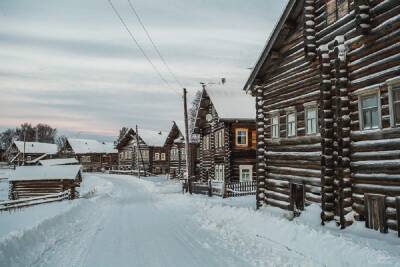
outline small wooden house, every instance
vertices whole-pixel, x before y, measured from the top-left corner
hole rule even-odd
[[[137,145],[136,132],[131,127],[121,139],[117,145],[119,159],[118,170],[137,170],[139,165],[141,172],[145,172],[153,174],[167,174],[169,165],[168,166],[167,150],[164,146],[166,135],[164,131],[156,131],[144,129],[139,129],[139,146]]]
[[[9,163],[15,165],[29,164],[33,164],[37,163],[40,159],[47,159],[55,157],[58,151],[57,145],[55,144],[48,143],[32,142],[14,141],[8,149],[6,153]]]
[[[255,149],[256,143],[255,106],[254,100],[239,89],[237,90],[226,85],[220,86],[214,86],[203,90],[196,118],[194,132],[200,135],[200,172],[198,178],[203,181],[211,180],[231,182],[243,182],[252,181],[255,176],[256,170],[255,166],[256,158],[256,153]]]
[[[259,206],[266,204],[292,210],[300,211],[304,209],[304,204],[319,203],[322,209],[321,216],[322,222],[334,220],[342,227],[352,224],[353,218],[366,221],[366,226],[386,232],[388,228],[400,231],[400,163],[399,145],[400,135],[400,38],[400,0],[290,0],[257,63],[245,87],[257,100],[257,169],[258,187],[257,202]]]
[[[181,124],[178,122],[173,121],[173,124],[169,133],[167,137],[164,145],[167,150],[167,157],[169,161],[169,174],[172,179],[177,178],[183,178],[186,171],[186,152],[184,132],[184,123]],[[190,170],[189,169],[190,175],[195,176],[198,172],[197,166],[198,162],[197,161],[198,143],[193,140],[190,140],[189,147],[190,154],[189,157],[190,162],[189,166]]]
[[[74,165],[64,166],[58,165],[56,166],[21,166],[16,168],[11,174],[9,181],[10,186],[9,199],[14,200],[24,198],[35,197],[64,192],[65,190],[70,190],[70,198],[75,198],[76,194],[76,187],[79,187],[82,180],[80,171],[81,165]]]
[[[98,171],[109,170],[117,168],[118,160],[118,151],[114,148],[114,144],[110,142],[100,142],[96,140],[88,139],[79,139],[67,138],[64,146],[60,152],[61,156],[68,157],[75,157],[83,167],[83,171]]]

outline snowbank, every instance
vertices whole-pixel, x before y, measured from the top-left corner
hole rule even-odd
[[[64,201],[40,205],[13,211],[0,213],[0,266],[25,266],[29,263],[35,262],[35,259],[39,259],[41,254],[62,239],[61,235],[65,236],[69,232],[81,231],[83,229],[74,228],[74,225],[80,223],[91,216],[98,216],[93,204],[98,198],[107,196],[112,190],[112,183],[93,175],[84,175],[82,185],[80,189],[80,195],[88,197],[70,201]],[[70,229],[59,229],[57,225],[66,224],[70,225]],[[19,252],[24,251],[24,253]]]

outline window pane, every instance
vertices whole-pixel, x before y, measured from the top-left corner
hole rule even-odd
[[[363,109],[368,108],[377,107],[378,105],[378,98],[376,94],[375,95],[367,96],[362,98],[362,107]]]
[[[370,111],[364,111],[363,114],[363,122],[364,126],[363,124],[364,127],[362,128],[366,129],[370,129],[371,127],[371,118]]]
[[[295,120],[295,114],[294,113],[290,113],[289,115],[288,113],[288,122],[294,122]]]
[[[394,105],[394,120],[396,125],[400,125],[400,103],[398,103]]]
[[[400,101],[400,89],[397,89],[393,91],[393,101],[395,102]]]
[[[316,115],[317,111],[316,108],[311,108],[313,109],[307,109],[307,119],[317,118],[316,117],[318,116]]]
[[[378,128],[379,126],[378,111],[379,110],[374,110],[376,109],[372,110],[371,111],[371,123],[372,128]]]

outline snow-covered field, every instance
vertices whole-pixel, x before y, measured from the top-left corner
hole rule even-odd
[[[86,176],[81,191],[82,199],[43,205],[11,212],[0,213],[0,266],[400,266],[400,241],[393,232],[386,235],[364,229],[362,222],[341,232],[334,225],[320,226],[318,220],[318,207],[308,207],[308,212],[290,222],[284,211],[271,208],[254,211],[254,196],[225,199],[214,197],[182,195],[180,185],[163,177],[150,177],[142,180],[129,176],[95,174]]]

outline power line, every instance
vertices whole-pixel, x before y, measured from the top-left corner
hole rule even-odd
[[[158,69],[148,56],[144,50],[140,45],[127,25],[113,4],[111,0],[108,0],[108,1],[114,12],[117,16],[123,25],[126,30],[129,34],[131,38],[139,49],[143,55],[150,64],[155,71],[163,82],[167,85],[168,88],[172,90],[179,95],[181,95],[175,91],[171,86],[169,82],[166,80]]]
[[[184,87],[180,81],[178,80],[176,76],[171,69],[162,55],[160,51],[155,43],[151,37],[150,34],[146,28],[140,17],[138,13],[134,7],[131,1],[132,0],[128,0],[129,5],[131,9],[135,15],[138,21],[146,34],[152,45],[155,50],[163,63],[167,69],[170,74],[176,82],[179,85],[183,88]]]

